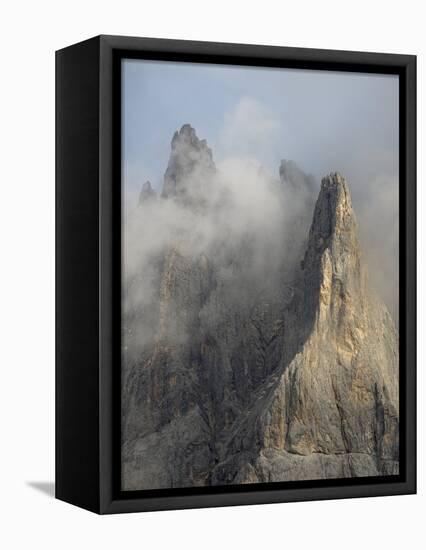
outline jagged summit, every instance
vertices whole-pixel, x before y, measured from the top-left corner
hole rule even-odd
[[[205,187],[216,170],[211,151],[205,139],[201,140],[197,137],[195,129],[189,124],[184,124],[179,131],[176,131],[171,142],[171,152],[167,168],[164,177],[164,184],[162,194],[163,197],[171,197],[180,198],[190,202],[200,197],[203,192]]]
[[[186,142],[191,144],[196,147],[198,142],[206,144],[206,140],[199,140],[196,134],[196,130],[189,124],[187,123],[182,126],[180,130],[175,132],[173,136],[171,144],[172,144],[172,149],[178,142]]]
[[[356,218],[352,206],[349,187],[344,177],[338,173],[332,173],[322,179],[321,188],[316,202],[306,250],[302,265],[304,272],[300,281],[304,286],[304,308],[308,307],[312,318],[315,314],[316,304],[322,304],[326,298],[337,309],[343,298],[349,303],[349,295],[353,301],[358,294],[358,301],[362,300],[365,289],[365,268],[361,261],[361,256]],[[323,301],[318,302],[320,295]]]
[[[157,197],[156,193],[152,187],[151,183],[148,179],[142,186],[139,196],[139,205],[146,201]]]
[[[351,198],[348,185],[345,178],[341,174],[336,172],[328,175],[322,179],[320,192],[315,207],[309,238],[310,243],[316,250],[323,249],[331,245],[332,240],[334,243],[339,242],[343,245],[346,240],[346,246],[358,252],[359,247],[357,233],[357,224],[355,215],[352,206]]]
[[[321,189],[317,201],[317,205],[322,208],[323,204],[328,204],[333,218],[339,213],[349,215],[354,218],[354,213],[352,207],[351,198],[348,184],[345,177],[338,172],[336,172],[328,175],[321,180]]]
[[[251,264],[257,240],[230,236],[229,242],[220,242],[221,253],[216,255],[217,247],[196,252],[182,248],[174,237],[147,271],[154,288],[152,300],[126,319],[127,333],[142,339],[136,354],[126,353],[123,363],[123,488],[128,490],[392,475],[399,473],[398,334],[389,314],[368,286],[358,240],[357,224],[347,181],[339,172],[323,177],[320,189],[293,161],[281,161],[277,202],[287,217],[286,236],[290,245],[277,249],[278,266],[265,293],[265,275],[271,275],[271,264],[261,261]],[[211,150],[187,123],[173,136],[169,163],[164,178],[163,196],[190,207],[203,218],[212,203],[207,200],[215,172]],[[147,181],[141,192],[151,197],[152,187]],[[144,279],[143,273],[131,283],[137,285]],[[291,285],[286,269],[291,266]]]
[[[299,276],[292,303],[283,313],[284,323],[281,345],[281,360],[277,369],[271,374],[265,387],[266,397],[262,395],[241,421],[229,440],[225,461],[217,466],[214,472],[215,484],[227,480],[242,483],[304,479],[398,474],[398,339],[391,319],[380,302],[372,296],[364,278],[348,184],[342,175],[334,173],[324,178],[316,204],[303,269]]]
[[[279,174],[281,183],[285,186],[287,186],[296,191],[304,191],[309,193],[313,191],[315,187],[315,184],[313,176],[307,174],[301,170],[297,163],[291,160],[282,159],[279,168]]]
[[[347,188],[347,183],[345,177],[339,172],[331,172],[331,173],[325,176],[322,180],[322,186],[326,187],[330,187],[331,186],[336,187],[340,185],[346,186]]]

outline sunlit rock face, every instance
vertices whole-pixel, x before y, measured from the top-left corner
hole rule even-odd
[[[165,246],[149,256],[152,281],[150,299],[126,308],[123,320],[122,385],[122,489],[129,490],[368,476],[395,474],[399,473],[398,334],[388,311],[370,289],[358,239],[358,230],[347,181],[339,174],[331,174],[322,180],[319,195],[314,181],[290,161],[282,161],[278,179],[270,182],[273,204],[286,214],[278,215],[275,227],[286,233],[286,238],[273,243],[273,256],[262,256],[269,239],[262,240],[261,226],[249,223],[226,239],[213,221],[238,214],[238,197],[214,191],[220,176],[206,142],[198,139],[194,129],[187,125],[174,135],[161,197],[155,201],[156,208],[172,200],[191,222],[168,236]],[[207,220],[215,230],[197,246],[190,246],[202,220]],[[124,296],[131,296],[138,284],[138,271],[123,290]],[[140,281],[146,276],[147,266],[141,266]],[[294,199],[296,217],[287,206]],[[149,207],[150,201],[145,200],[140,209]],[[143,223],[140,238],[144,238]]]

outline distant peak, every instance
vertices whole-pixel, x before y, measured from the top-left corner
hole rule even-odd
[[[164,184],[162,194],[163,197],[178,196],[189,199],[189,195],[200,192],[195,187],[205,184],[205,179],[210,177],[216,171],[211,149],[209,148],[205,139],[199,139],[194,128],[187,123],[174,133],[171,143],[171,151],[168,166],[164,178]]]
[[[194,128],[188,123],[187,123],[183,125],[182,126],[179,133],[182,134],[191,135],[195,135],[196,133]]]
[[[208,149],[206,140],[198,138],[195,128],[188,124],[183,124],[179,131],[175,131],[171,142],[172,150],[177,147],[181,146],[181,145],[194,147],[196,149],[204,148]]]
[[[314,180],[313,176],[307,174],[301,170],[297,163],[291,160],[283,159],[280,164],[279,171],[280,180],[283,185],[297,191],[298,190],[312,192],[314,188]]]
[[[145,201],[154,198],[156,198],[156,193],[153,189],[150,181],[148,179],[142,186],[139,197],[139,204],[140,204]]]
[[[293,160],[287,159],[282,159],[280,164],[279,171],[280,176],[284,179],[285,179],[288,174],[289,173],[293,171],[300,172],[301,172],[300,168],[298,166]]]

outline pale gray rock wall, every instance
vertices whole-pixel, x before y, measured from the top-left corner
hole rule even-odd
[[[250,269],[251,242],[231,243],[228,250],[213,255],[193,254],[178,242],[168,248],[158,266],[159,284],[150,315],[153,326],[153,342],[131,357],[123,351],[122,464],[122,486],[127,490],[380,475],[398,473],[398,360],[398,335],[387,309],[370,290],[358,240],[357,225],[346,180],[337,173],[323,179],[304,247],[305,251],[292,283],[281,277],[279,269],[269,285],[255,278]],[[213,174],[215,170],[210,148],[186,125],[174,137],[161,200],[181,199],[188,208],[199,207],[193,188],[185,189],[186,180],[195,185],[201,173]],[[304,199],[303,217],[312,216],[314,187],[293,164],[282,164],[280,172],[282,185],[295,185]],[[145,312],[136,312],[124,324],[131,333],[132,320]],[[212,185],[208,178],[200,185]]]

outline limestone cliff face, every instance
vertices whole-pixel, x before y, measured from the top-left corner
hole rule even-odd
[[[215,481],[225,478],[230,482],[275,481],[394,474],[398,474],[398,336],[389,313],[370,292],[359,249],[356,224],[347,184],[339,174],[333,174],[323,180],[316,205],[307,248],[292,302],[285,310],[283,345],[280,367],[266,381],[259,403],[242,422],[228,445],[227,458],[215,473]]]
[[[152,307],[155,311],[153,337],[131,361],[123,352],[122,465],[122,486],[126,490],[394,474],[398,474],[398,334],[387,310],[370,290],[358,240],[357,225],[346,180],[337,173],[323,179],[306,240],[304,256],[291,283],[280,279],[280,269],[270,285],[253,277],[250,268],[251,241],[239,243],[217,255],[190,252],[181,242],[170,243],[158,266],[159,282]],[[211,185],[215,169],[210,150],[187,125],[174,137],[161,200],[183,200],[186,208],[199,208],[199,197],[192,186],[203,173],[208,177],[200,185]],[[281,182],[306,183],[295,177],[294,165],[281,167]],[[303,189],[307,204],[305,212],[309,212],[310,191]],[[185,178],[191,180],[186,189]],[[147,314],[142,310],[134,316]]]

